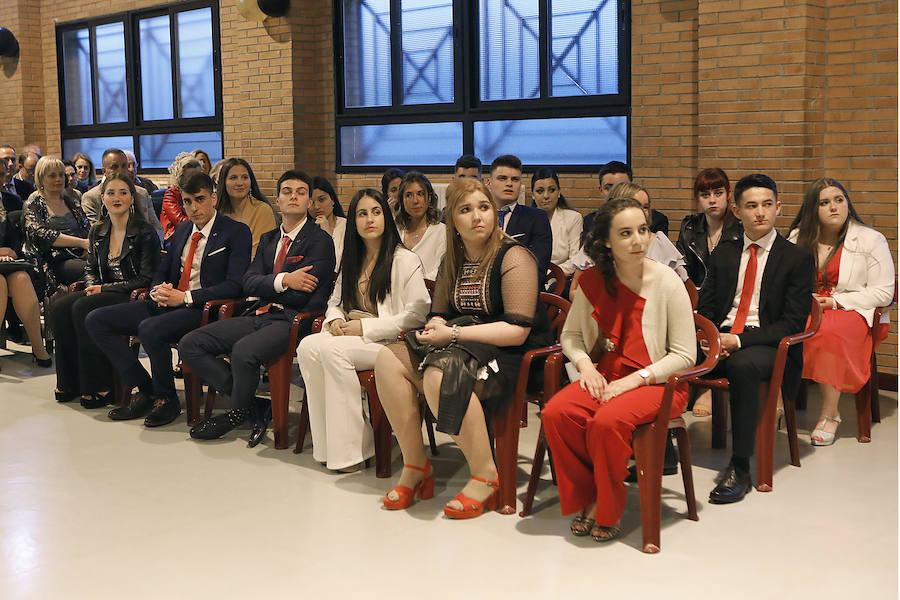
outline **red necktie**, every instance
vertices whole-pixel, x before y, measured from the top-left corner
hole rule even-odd
[[[283,236],[279,250],[274,263],[273,274],[277,275],[280,273],[285,261],[288,250],[291,244],[291,238],[287,236]],[[256,315],[260,315],[264,314],[270,310],[272,303],[265,304],[267,305],[262,306],[256,310]]]
[[[195,254],[199,240],[203,238],[203,234],[198,231],[192,234],[189,249],[187,255],[177,287],[181,291],[188,291],[193,268],[193,263]]]
[[[754,289],[757,269],[757,251],[759,247],[756,243],[749,246],[750,256],[746,267],[739,304],[734,323],[731,329],[730,333],[737,335],[743,332],[748,314]]]

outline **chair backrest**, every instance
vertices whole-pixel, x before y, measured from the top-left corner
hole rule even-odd
[[[435,281],[430,279],[425,279],[424,281],[427,289],[433,300],[434,293],[435,287]]]
[[[540,297],[541,302],[545,305],[551,330],[555,340],[559,340],[560,335],[571,305],[569,301],[557,295],[547,292],[541,292]]]
[[[691,302],[691,306],[694,311],[697,307],[699,298],[699,293],[697,288],[693,281],[689,277],[684,283],[685,287],[687,291]]]
[[[567,277],[560,267],[554,263],[551,262],[548,270],[547,281],[553,280],[554,282],[552,293],[560,297],[565,287]]]

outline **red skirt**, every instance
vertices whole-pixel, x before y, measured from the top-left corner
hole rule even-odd
[[[850,310],[824,310],[822,325],[816,335],[804,342],[803,378],[812,380],[832,387],[843,393],[856,393],[863,387],[870,377],[873,342],[870,328],[863,317],[858,312]]]

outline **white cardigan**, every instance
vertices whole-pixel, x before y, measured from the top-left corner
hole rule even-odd
[[[552,247],[551,258],[552,262],[559,266],[566,275],[572,275],[576,269],[573,260],[580,247],[580,240],[583,227],[583,218],[580,213],[574,210],[558,207],[554,212],[550,222],[552,237]]]
[[[416,254],[399,245],[395,252],[391,272],[391,289],[377,307],[378,318],[366,318],[361,320],[363,341],[368,342],[394,341],[399,333],[424,326],[431,302],[430,294],[425,286],[421,262]],[[348,319],[341,305],[341,288],[342,274],[338,273],[333,292],[329,300],[325,318],[325,324],[337,319]]]
[[[696,360],[696,336],[690,299],[683,283],[673,270],[650,259],[644,259],[642,295],[646,300],[642,316],[642,331],[645,344],[652,363],[645,368],[651,372],[654,383],[664,384],[670,375],[693,366]],[[578,286],[560,338],[564,354],[573,364],[589,356],[588,352],[593,348],[600,334],[598,324],[592,316],[594,308]]]
[[[421,260],[423,266],[425,279],[435,280],[440,265],[446,251],[446,225],[443,223],[435,223],[428,225],[420,241],[410,250],[417,254]]]
[[[845,310],[855,310],[863,317],[871,328],[875,308],[890,304],[893,296],[895,281],[894,263],[885,237],[880,233],[851,219],[845,237],[840,261],[838,281],[834,288],[832,295]],[[800,231],[794,229],[789,234],[788,240],[796,243]],[[882,322],[889,322],[889,317],[886,313],[882,315]]]

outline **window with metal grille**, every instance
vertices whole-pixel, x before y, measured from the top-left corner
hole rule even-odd
[[[222,115],[218,2],[207,1],[181,2],[159,8],[125,13],[60,25],[56,29],[63,156],[70,157],[77,152],[85,152],[99,168],[102,152],[111,146],[134,152],[143,171],[164,171],[179,152],[203,148],[214,162],[222,158]]]
[[[337,162],[339,171],[372,171],[393,166],[427,168],[431,171],[450,171],[457,156],[464,153],[476,154],[486,164],[502,153],[516,154],[528,165],[554,165],[560,170],[585,170],[613,160],[629,159],[630,89],[630,2],[617,0],[334,0],[335,20]]]

